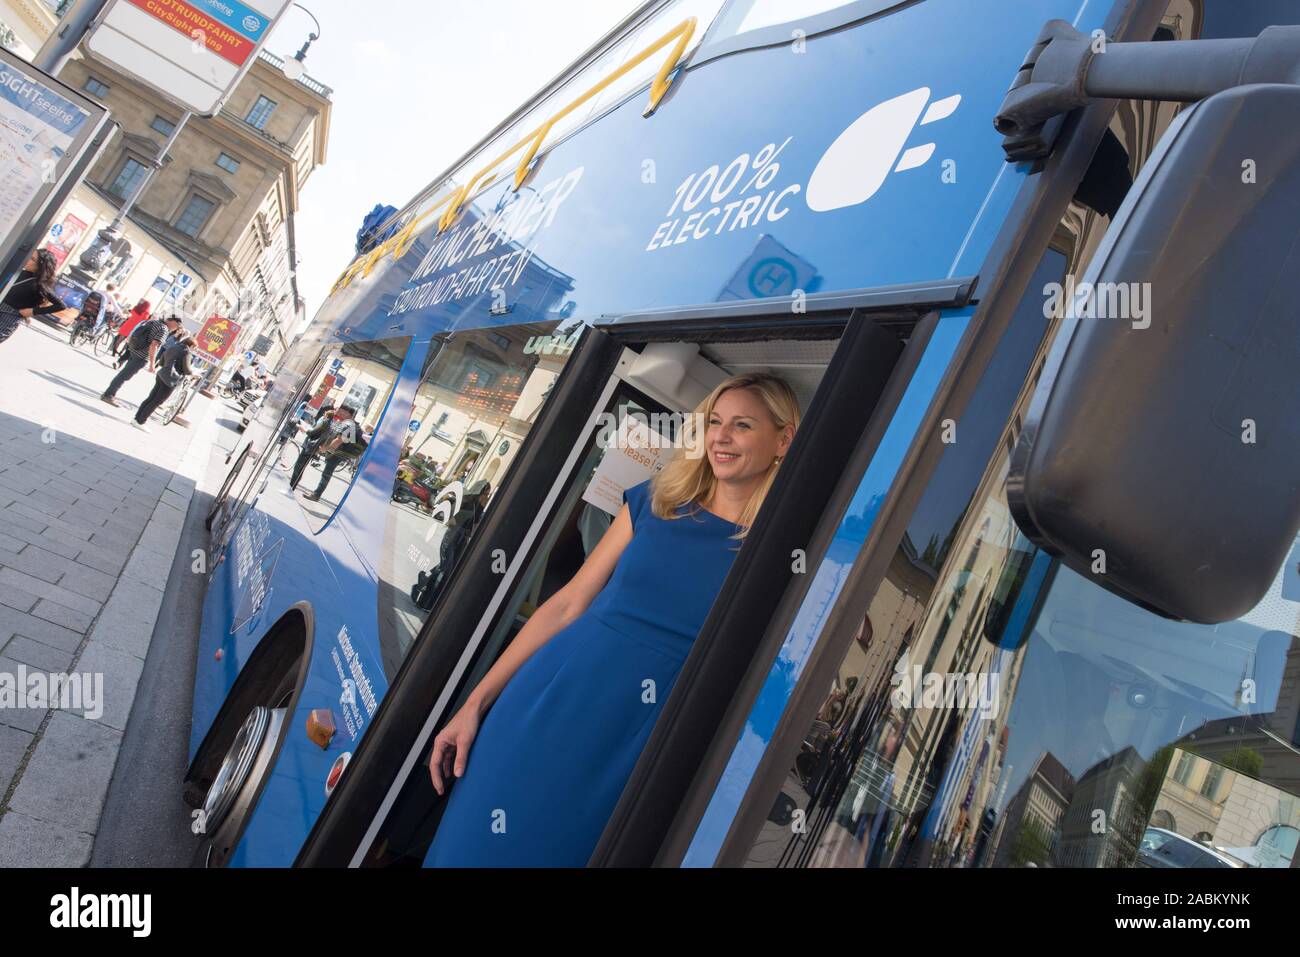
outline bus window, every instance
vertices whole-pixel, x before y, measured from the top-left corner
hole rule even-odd
[[[411,340],[407,336],[339,345],[327,351],[324,363],[290,416],[302,431],[300,451],[290,471],[290,486],[299,490],[298,500],[314,533],[321,530],[336,510],[357,476],[359,463],[382,416]]]
[[[307,384],[322,361],[323,348],[296,347],[276,374],[275,387],[250,427],[247,435],[249,441],[236,460],[209,512],[208,527],[217,542],[218,553],[224,549],[249,503],[255,496],[255,490],[278,461],[282,451],[281,437],[289,436],[284,426],[290,412],[298,403]]]
[[[747,860],[751,866],[1101,867],[1168,866],[1290,866],[1300,815],[1300,696],[1300,603],[1283,597],[1300,579],[1289,561],[1264,603],[1244,619],[1217,627],[1170,622],[1135,607],[1071,571],[1058,568],[1033,606],[1026,645],[989,640],[990,618],[1008,619],[999,602],[1001,581],[1022,559],[1017,549],[989,547],[988,518],[1013,528],[1005,501],[1006,456],[1002,457],[948,548],[901,548],[841,668]],[[1184,839],[1163,857],[1146,849],[1153,828]],[[795,809],[807,826],[792,828]]]
[[[379,570],[379,620],[384,669],[392,679],[456,563],[484,515],[566,361],[575,341],[568,330],[558,330],[555,322],[475,330],[451,335],[429,359],[407,418],[409,429],[394,477]]]

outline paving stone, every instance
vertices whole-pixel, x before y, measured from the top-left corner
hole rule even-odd
[[[97,547],[128,552],[133,548],[140,538],[140,533],[127,535],[114,531],[99,530],[89,537],[89,542]]]
[[[4,489],[15,495],[26,496],[34,492],[37,487],[24,477],[17,468],[0,472],[0,489]]]
[[[76,671],[84,675],[102,675],[102,696],[97,703],[100,717],[92,719],[111,728],[124,731],[135,699],[137,687],[143,671],[144,664],[143,660],[125,651],[111,647],[93,639],[87,645],[76,666]]]
[[[94,619],[93,615],[77,611],[66,606],[46,599],[43,599],[29,612],[33,615],[69,629],[83,634],[88,631]]]
[[[161,524],[151,524],[138,541],[138,547],[153,550],[168,556],[173,556],[176,550],[181,531],[181,527],[171,527]]]
[[[79,634],[49,621],[5,606],[0,606],[0,634],[20,634],[61,647],[75,647],[80,644]],[[94,601],[33,579],[28,579],[25,585],[20,578],[21,574],[9,569],[0,569],[0,588],[6,587],[12,582],[18,587],[59,604],[93,616],[99,611],[99,604]]]
[[[68,572],[61,563],[62,559],[52,553],[33,546],[25,546],[24,551],[9,557],[4,564],[25,574],[51,584],[56,584]]]
[[[102,601],[106,600],[115,582],[114,576],[96,570],[75,560],[56,555],[35,545],[28,545],[12,564],[14,568],[47,581],[57,584],[78,594]],[[57,572],[59,577],[51,578]]]
[[[95,489],[82,492],[77,498],[77,502],[111,513],[123,506],[124,498],[119,496],[109,494]]]
[[[84,496],[89,492],[100,488],[97,481],[94,486],[89,486],[83,482],[60,476],[49,481],[47,487],[62,494],[68,494],[78,498]],[[104,494],[101,489],[100,494]]]
[[[103,573],[111,575],[119,575],[124,565],[124,555],[125,549],[114,551],[96,548],[81,549],[74,558],[78,563],[83,564]]]
[[[95,835],[50,822],[39,820],[11,810],[0,821],[0,868],[81,868],[89,865]]]
[[[76,495],[52,489],[51,483],[47,483],[40,488],[27,495],[24,500],[65,510],[76,505],[79,499]]]
[[[0,795],[6,793],[9,785],[34,737],[32,733],[4,725],[0,725]]]
[[[15,501],[0,511],[0,528],[7,527],[21,527],[36,532],[41,532],[49,527],[48,522],[34,519],[13,508]]]
[[[18,502],[30,512],[34,512],[54,518],[60,517],[69,507],[69,503],[55,503],[47,500],[43,501],[35,492],[22,497]]]
[[[10,523],[0,522],[0,548],[9,547],[4,545],[4,538],[9,537],[24,544],[32,544],[65,558],[74,558],[84,544],[78,540],[66,538],[56,532],[53,536],[46,532],[37,532]],[[21,550],[10,548],[11,551]]]
[[[91,527],[91,532],[96,531],[107,525],[111,518],[111,513],[104,509],[92,505],[84,504],[65,507],[55,517],[63,522]]]
[[[59,649],[27,638],[21,635],[15,635],[1,650],[6,658],[25,664],[32,668],[48,672],[65,672],[72,666],[73,652]]]
[[[170,555],[145,547],[139,547],[133,550],[131,557],[120,576],[122,580],[129,579],[146,583],[160,589],[165,589],[174,559],[175,549]]]
[[[10,808],[19,813],[88,833],[96,831],[122,740],[121,730],[66,712],[55,710],[10,802]]]
[[[190,493],[179,493],[172,490],[169,486],[162,494],[159,503],[170,507],[179,511],[183,516],[188,509],[189,503],[192,496]]]
[[[36,596],[15,586],[8,585],[0,589],[0,603],[21,612],[30,612],[40,599]]]
[[[97,530],[94,526],[88,528],[85,523],[75,523],[52,517],[46,514],[29,508],[22,502],[15,502],[5,508],[4,518],[16,520],[15,516],[25,517],[29,523],[34,521],[41,523],[39,531],[52,527],[83,540],[89,540],[93,531]]]
[[[39,728],[42,721],[47,713],[45,709],[24,708],[0,708],[0,725],[31,733],[35,733]],[[20,672],[19,670],[23,663],[0,655],[0,673],[17,676]]]
[[[146,657],[163,597],[163,589],[133,579],[123,578],[96,621],[90,636],[92,642],[99,642],[106,646],[127,652],[142,660]]]
[[[95,836],[60,825],[38,820],[11,810],[0,821],[0,868],[81,868],[89,865]]]
[[[101,477],[96,480],[96,488],[105,494],[111,495],[123,501],[133,493],[130,483],[117,480],[110,477]]]

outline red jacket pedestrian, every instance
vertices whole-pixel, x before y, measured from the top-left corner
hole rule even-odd
[[[151,305],[148,301],[142,299],[130,312],[117,331],[113,349],[122,357],[126,355],[125,344],[126,340],[135,328],[150,317]]]

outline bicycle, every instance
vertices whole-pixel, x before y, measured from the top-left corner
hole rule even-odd
[[[70,333],[69,340],[71,346],[76,347],[82,342],[92,342],[93,338],[93,325],[87,320],[78,318],[74,323]]]
[[[300,434],[283,439],[275,466],[284,472],[290,472],[302,450],[303,444]]]
[[[158,418],[161,424],[165,426],[174,421],[186,407],[197,390],[197,377],[187,377],[176,389],[171,397],[153,413]]]
[[[111,325],[106,325],[104,329],[92,340],[92,350],[95,355],[114,355],[113,348],[117,333],[115,327]]]

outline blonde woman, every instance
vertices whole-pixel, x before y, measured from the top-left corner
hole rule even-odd
[[[582,866],[587,862],[743,540],[755,518],[799,424],[799,405],[783,379],[767,374],[747,374],[723,381],[701,404],[693,421],[703,423],[703,456],[677,455],[656,478],[625,491],[623,508],[573,579],[542,604],[435,740],[429,761],[433,786],[440,795],[458,778],[425,863],[429,866]]]

